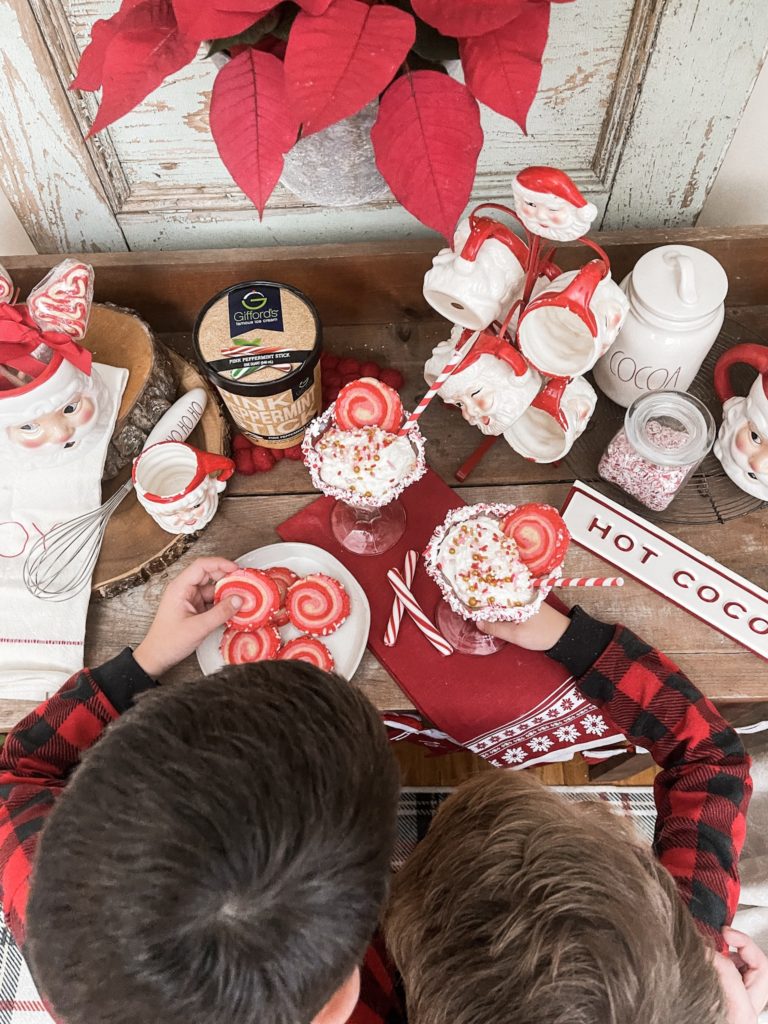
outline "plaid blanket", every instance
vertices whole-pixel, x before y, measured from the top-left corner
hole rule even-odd
[[[27,965],[0,915],[0,1024],[54,1024],[36,989]],[[605,801],[619,814],[630,819],[640,834],[651,843],[656,815],[651,788],[641,787],[612,788],[608,787],[555,787],[565,799],[576,801]],[[404,789],[401,794],[398,818],[398,837],[392,867],[397,870],[426,833],[433,817],[442,802],[452,790],[446,789]]]

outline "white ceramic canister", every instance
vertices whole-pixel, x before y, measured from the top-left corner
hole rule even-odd
[[[649,392],[664,390],[687,391],[722,326],[728,281],[724,269],[715,258],[698,248],[682,245],[669,245],[654,249],[644,255],[621,284],[629,299],[630,307],[627,318],[613,346],[594,366],[594,379],[601,390],[620,406],[627,407],[637,398]]]

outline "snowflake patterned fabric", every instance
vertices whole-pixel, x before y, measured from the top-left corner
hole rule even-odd
[[[568,760],[578,751],[623,743],[624,736],[608,726],[603,716],[581,695],[570,679],[541,704],[521,717],[472,740],[465,745],[497,767],[518,768],[541,762]]]

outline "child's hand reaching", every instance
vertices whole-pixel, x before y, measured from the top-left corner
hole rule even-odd
[[[715,953],[715,964],[725,996],[728,1024],[756,1024],[759,1015],[768,1003],[768,957],[748,935],[727,926],[723,931],[724,940],[737,951],[727,956]]]
[[[566,631],[570,623],[570,619],[547,603],[543,603],[538,613],[523,623],[499,622],[479,622],[478,627],[485,633],[530,650],[545,651],[553,647]]]
[[[168,584],[162,596],[154,619],[145,638],[134,651],[134,659],[149,676],[157,678],[191,654],[208,635],[232,616],[241,605],[241,598],[233,597],[211,607],[215,582],[238,568],[235,563],[223,558],[212,557],[197,559]]]

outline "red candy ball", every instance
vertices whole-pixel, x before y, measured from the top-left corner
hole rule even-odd
[[[395,390],[398,391],[404,386],[404,378],[400,371],[390,368],[382,370],[380,374],[380,380]]]

